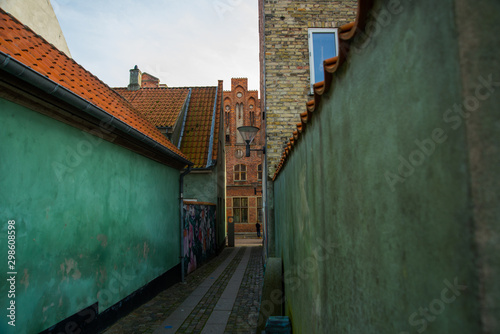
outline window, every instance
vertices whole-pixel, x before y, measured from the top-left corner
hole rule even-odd
[[[327,59],[332,58],[338,55],[338,45],[337,41],[338,35],[338,29],[309,28],[308,32],[309,44],[309,52],[311,88],[311,94],[312,92],[312,85],[316,83],[324,80],[324,74],[323,61]]]
[[[244,197],[237,197],[233,198],[233,221],[236,223],[247,223],[248,221],[248,198]]]
[[[262,197],[257,197],[257,220],[258,222],[262,222],[263,220],[263,212]]]
[[[229,133],[230,129],[230,112],[225,112],[225,122],[226,132]]]
[[[235,108],[236,114],[236,129],[244,125],[243,105],[242,103],[238,103],[237,105],[236,103],[236,110]],[[239,132],[240,131],[236,131],[236,143],[241,144],[243,144],[244,143],[243,138]]]
[[[259,181],[262,181],[262,164],[259,164],[257,167],[257,177]]]
[[[250,117],[250,124],[251,126],[255,126],[255,113],[254,111],[250,111],[249,113]]]
[[[234,181],[246,181],[246,165],[242,164],[239,164],[234,166]]]

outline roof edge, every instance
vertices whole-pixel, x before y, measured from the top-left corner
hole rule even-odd
[[[46,77],[2,51],[0,51],[0,68],[30,85],[37,87],[46,93],[75,107],[80,110],[89,115],[96,118],[105,123],[113,126],[120,131],[129,135],[150,147],[186,165],[193,166],[192,162],[177,154],[158,142],[102,109],[63,86]]]
[[[217,107],[218,94],[218,90],[219,88],[217,85],[215,93],[214,106],[213,110],[211,128],[209,144],[209,149],[206,168],[207,167],[208,168],[213,165],[212,157],[213,151],[213,145],[215,133],[215,123]]]

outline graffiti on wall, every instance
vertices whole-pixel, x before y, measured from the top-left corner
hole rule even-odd
[[[216,208],[215,204],[203,203],[185,202],[183,206],[184,214],[184,225],[183,229],[184,245],[184,265],[185,271],[189,274],[216,254],[216,232],[215,228],[216,218]]]

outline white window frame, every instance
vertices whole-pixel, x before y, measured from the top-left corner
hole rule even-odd
[[[333,33],[335,36],[335,53],[334,57],[339,55],[339,47],[338,28],[309,28],[308,31],[309,55],[310,79],[310,93],[313,94],[313,86],[316,82],[316,78],[314,58],[313,34],[318,33]],[[322,60],[324,60],[332,57],[329,57]]]

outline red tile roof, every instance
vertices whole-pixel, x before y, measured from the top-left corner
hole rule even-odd
[[[336,57],[328,59],[324,61],[324,81],[314,84],[314,98],[306,103],[306,111],[300,114],[300,123],[297,124],[297,130],[293,132],[287,145],[282,154],[282,156],[274,175],[273,180],[275,180],[287,162],[289,157],[292,152],[294,147],[300,140],[301,136],[306,130],[307,124],[315,114],[319,113],[319,106],[323,94],[328,91],[332,86],[333,75],[337,70],[345,61],[347,57],[352,39],[360,32],[364,30],[369,11],[371,10],[374,0],[358,0],[358,7],[356,21],[339,27],[339,46],[340,54]]]
[[[85,69],[34,32],[29,27],[25,26],[11,15],[0,9],[0,52],[6,54],[54,82],[68,89],[77,95],[139,131],[182,158],[187,159],[185,155],[172,144],[155,126],[139,115],[131,105],[117,93]]]
[[[220,117],[220,105],[222,97],[222,89],[221,85],[222,81],[219,81],[219,87],[193,87],[182,140],[181,145],[181,151],[185,153],[194,164],[194,168],[206,168],[210,149],[210,141],[212,125],[212,121],[214,112],[214,103],[216,103],[216,91],[217,93],[217,104],[213,143],[212,146],[212,158],[214,161],[217,157],[217,147]]]
[[[138,90],[131,91],[126,88],[113,88],[117,92],[130,102],[144,117],[157,127],[173,127],[175,124],[182,108],[187,99],[189,92],[189,88],[177,88],[157,87],[155,88],[142,88]]]
[[[212,163],[209,160],[211,137],[212,139],[212,160],[217,160],[222,97],[223,91],[222,80],[220,80],[217,87],[198,87],[168,88],[164,87],[150,88],[142,88],[133,92],[125,88],[113,88],[120,94],[128,100],[145,118],[149,120],[157,127],[172,127],[175,123],[191,89],[191,95],[189,102],[180,149],[194,164],[193,168],[205,168]],[[215,110],[215,122],[213,126],[213,138],[212,134],[212,127],[215,101],[217,106]]]

